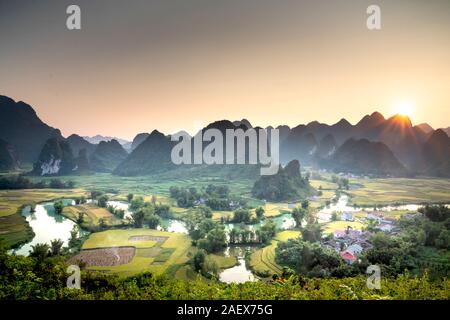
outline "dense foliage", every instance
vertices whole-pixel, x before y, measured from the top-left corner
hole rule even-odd
[[[59,179],[53,179],[48,182],[44,181],[45,180],[38,182],[34,182],[27,178],[23,176],[19,175],[20,176],[8,176],[0,178],[0,190],[17,189],[42,189],[46,188],[57,189],[69,189],[74,188],[75,185],[73,181],[63,181]]]
[[[193,245],[195,245],[209,253],[217,252],[226,247],[227,241],[225,230],[223,225],[217,222],[212,220],[212,211],[207,207],[201,206],[188,214],[185,220],[188,231],[190,236],[193,240]]]
[[[220,185],[218,186],[210,184],[203,190],[198,191],[195,187],[187,188],[181,188],[173,186],[170,189],[170,194],[172,198],[176,199],[178,207],[188,208],[200,205],[206,205],[214,210],[232,210],[232,209],[245,206],[246,202],[244,199],[230,195],[229,187]]]
[[[81,289],[68,289],[66,285],[68,276],[66,272],[67,266],[61,256],[54,256],[43,258],[8,255],[3,247],[0,251],[0,299],[20,300],[27,299],[168,299],[321,299],[449,299],[450,281],[444,280],[437,282],[430,281],[429,277],[412,278],[407,275],[401,275],[396,278],[382,278],[380,291],[367,289],[365,276],[340,279],[308,279],[295,276],[270,282],[250,282],[243,284],[224,284],[214,280],[206,281],[200,279],[188,282],[169,279],[164,276],[157,276],[146,273],[127,278],[107,274],[82,272],[81,277]],[[203,257],[198,257],[198,267],[202,268],[204,261]]]

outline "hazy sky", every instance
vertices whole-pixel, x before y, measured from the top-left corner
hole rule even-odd
[[[343,117],[354,123],[364,115],[377,110],[388,116],[395,114],[399,104],[408,103],[413,106],[412,119],[414,123],[427,122],[436,128],[450,126],[450,0],[335,1],[241,0],[166,0],[12,1],[0,0],[0,94],[30,103],[45,122],[62,130],[63,134],[77,133],[83,135],[105,134],[131,139],[137,132],[148,132],[156,128],[168,133],[183,129],[191,131],[201,124],[225,118],[232,120],[246,118],[256,125],[300,124],[315,120],[332,124]],[[366,27],[366,8],[371,4],[380,4],[382,15],[382,30],[370,32]],[[66,9],[69,4],[79,4],[82,12],[82,31],[66,30]]]

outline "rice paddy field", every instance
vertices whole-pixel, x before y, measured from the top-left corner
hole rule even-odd
[[[250,255],[249,261],[249,265],[252,271],[259,275],[264,276],[269,276],[273,274],[281,274],[282,269],[275,261],[275,249],[279,241],[286,241],[289,239],[299,238],[301,232],[292,230],[288,230],[277,233],[276,237],[272,240],[271,244],[255,251]]]
[[[199,189],[203,188],[210,184],[232,186],[231,191],[236,194],[249,196],[254,180],[242,179],[235,179],[231,180],[219,175],[215,176],[190,175],[188,176],[184,175],[162,176],[147,176],[127,177],[117,176],[107,173],[98,173],[93,175],[83,176],[74,176],[58,177],[64,181],[69,180],[74,181],[77,188],[88,190],[97,190],[119,194],[125,196],[129,193],[146,196],[151,195],[168,196],[170,193],[170,186],[176,186],[181,188],[188,187],[195,187]],[[36,182],[52,178],[35,177]]]
[[[120,230],[110,230],[102,232],[93,233],[84,243],[80,255],[73,257],[74,261],[84,260],[88,268],[86,269],[128,275],[138,273],[144,271],[150,271],[158,274],[162,273],[172,266],[185,264],[189,259],[189,251],[191,248],[191,241],[189,237],[183,234],[166,232],[149,229],[122,229]],[[124,251],[125,257],[120,256],[121,253],[120,248],[133,248],[134,250],[131,258],[127,255],[130,255],[130,250]],[[110,255],[115,255],[118,261],[123,261],[126,263],[111,263]],[[92,260],[96,261],[98,265],[92,264]],[[97,261],[106,261],[102,264]]]
[[[68,206],[64,207],[63,210],[62,215],[76,222],[78,218],[80,213],[83,214],[83,222],[81,226],[86,229],[91,229],[100,225],[101,218],[107,226],[117,226],[123,224],[123,221],[112,214],[105,208],[101,208],[93,204],[82,204],[84,205]]]
[[[389,179],[350,179],[351,188],[348,192],[351,197],[351,202],[356,205],[361,206],[384,205],[395,204],[397,203],[401,204],[440,203],[450,203],[450,179],[443,179],[421,178],[414,179],[398,178],[391,178]]]
[[[356,221],[335,221],[327,223],[324,225],[323,232],[324,234],[328,234],[333,233],[337,231],[344,231],[349,227],[354,230],[362,230],[364,226],[365,225],[360,222]]]

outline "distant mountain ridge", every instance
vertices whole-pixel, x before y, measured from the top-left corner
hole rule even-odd
[[[371,147],[385,160],[377,162],[381,167],[373,168],[372,172],[389,172],[382,168],[387,161],[393,167],[397,166],[388,151],[406,168],[407,172],[427,175],[448,176],[450,170],[445,159],[447,152],[447,143],[444,137],[448,138],[450,128],[434,130],[426,123],[413,126],[409,118],[402,115],[395,115],[386,119],[379,111],[364,116],[355,126],[343,119],[334,124],[330,125],[314,121],[291,128],[283,124],[277,127],[280,131],[280,157],[282,165],[298,159],[303,165],[320,166],[345,151],[342,147],[349,139],[353,139],[353,145],[360,147],[368,152],[372,152]],[[0,137],[8,147],[3,147],[1,156],[8,158],[5,162],[18,164],[18,160],[23,163],[38,163],[44,148],[50,148],[47,144],[48,140],[67,141],[72,153],[72,161],[78,162],[85,172],[91,171],[112,172],[121,175],[132,175],[149,174],[175,168],[173,164],[169,163],[170,151],[174,143],[165,135],[155,130],[150,134],[146,133],[138,134],[131,142],[121,139],[117,141],[113,137],[97,136],[84,138],[75,134],[64,139],[59,130],[46,125],[37,115],[31,106],[23,102],[17,102],[5,96],[0,96]],[[214,128],[224,133],[228,129],[239,129],[247,130],[254,127],[246,118],[238,121],[221,120],[208,124],[203,130]],[[350,171],[355,169],[342,163],[347,163],[340,161],[339,170]],[[54,149],[65,149],[64,143],[59,143]],[[362,144],[361,139],[382,144],[366,143]],[[99,143],[107,140],[114,143]],[[127,154],[125,148],[132,153]],[[209,144],[204,142],[203,147]]]
[[[80,151],[84,149],[89,157],[95,150],[97,146],[97,145],[91,143],[86,140],[80,136],[75,134],[71,134],[67,139],[67,140],[71,147],[74,154],[74,155],[78,155]]]
[[[170,139],[163,134],[156,130],[154,130],[150,135],[131,152],[123,162],[118,165],[114,171],[114,174],[124,176],[128,176],[147,175],[162,172],[171,169],[175,167],[171,160],[170,154],[174,143],[170,141]]]
[[[337,150],[328,160],[323,162],[323,167],[327,167],[336,172],[348,172],[358,174],[384,175],[397,176],[403,176],[408,173],[406,169],[394,155],[390,149],[383,142],[372,142],[366,139],[358,139],[350,138],[341,146]]]
[[[104,136],[99,134],[96,135],[91,137],[89,136],[83,136],[82,138],[92,144],[98,144],[103,141],[106,142],[110,142],[108,141],[114,140],[118,141],[121,145],[125,145],[129,143],[130,143],[130,141],[123,139],[115,137],[108,136]]]
[[[10,144],[16,152],[18,158],[24,163],[32,163],[37,160],[41,150],[48,139],[52,137],[57,138],[63,138],[59,130],[49,126],[42,121],[31,106],[21,101],[17,102],[10,98],[5,96],[0,96],[0,138]]]
[[[422,174],[438,176],[450,177],[450,138],[443,130],[439,129],[434,131],[430,137],[423,146],[421,156],[421,162],[419,168],[419,170]]]
[[[117,167],[120,164],[127,158],[128,154],[122,146],[117,140],[113,139],[109,141],[101,141],[98,145],[95,150],[91,155],[89,159],[90,167],[93,171],[100,172],[113,172]]]

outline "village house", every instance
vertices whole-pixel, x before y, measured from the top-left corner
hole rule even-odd
[[[349,212],[345,212],[341,214],[341,220],[344,221],[353,221],[353,214]]]
[[[350,252],[351,253],[356,256],[357,256],[362,253],[363,249],[359,244],[355,243],[347,247],[346,251]]]
[[[350,264],[354,263],[356,260],[357,259],[355,255],[350,252],[346,251],[344,251],[340,253],[340,255],[344,261]]]

